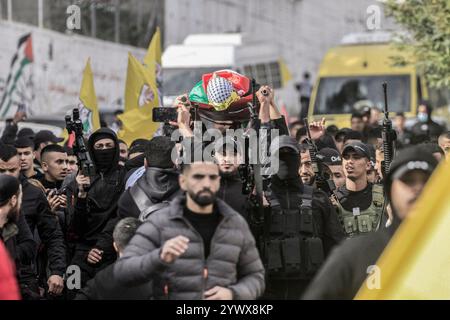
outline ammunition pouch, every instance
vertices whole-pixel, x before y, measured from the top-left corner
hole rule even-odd
[[[338,217],[348,238],[357,235],[375,231],[379,228],[384,208],[384,196],[382,186],[378,185],[373,185],[372,196],[372,203],[368,208],[356,214],[343,208],[340,202],[341,200],[341,194],[337,193],[337,201],[335,203],[337,209]]]
[[[313,189],[305,187],[302,197],[302,204],[295,210],[288,210],[282,211],[277,200],[271,201],[272,209],[268,220],[270,223],[268,227],[269,240],[265,238],[263,255],[268,275],[270,279],[310,279],[319,268],[323,262],[324,256],[322,240],[317,236],[312,211],[312,197]]]

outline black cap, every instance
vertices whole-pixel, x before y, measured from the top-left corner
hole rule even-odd
[[[6,204],[11,198],[14,195],[19,191],[20,184],[19,180],[14,177],[4,174],[0,174],[0,206],[2,206]]]
[[[349,128],[343,128],[341,129],[336,133],[334,137],[336,138],[334,139],[341,138],[345,138],[346,134],[352,130]]]
[[[390,167],[389,171],[385,180],[385,187],[389,196],[390,194],[390,190],[393,179],[399,179],[407,173],[414,170],[421,170],[427,172],[431,174],[438,165],[438,162],[434,156],[428,152],[427,153],[425,148],[421,146],[412,146],[400,150],[396,155]]]
[[[335,149],[331,148],[323,148],[318,152],[317,157],[320,160],[325,164],[328,165],[341,165],[342,163],[342,159],[339,152]]]
[[[20,129],[17,134],[17,138],[27,137],[33,139],[34,139],[35,135],[33,130],[30,128],[25,128],[27,127]]]
[[[347,143],[344,147],[342,153],[343,157],[347,152],[352,151],[370,160],[370,158],[371,158],[369,149],[366,144],[363,143],[358,141],[354,141],[356,142]]]
[[[37,146],[41,143],[51,141],[49,142],[55,143],[63,142],[64,138],[59,138],[54,135],[50,130],[40,130],[35,136],[34,140],[35,146]]]
[[[297,142],[297,140],[290,136],[285,135],[279,136],[278,136],[273,139],[270,146],[270,150],[272,154],[277,153],[280,149],[284,148],[288,148],[295,152],[295,153],[299,153],[300,152],[299,145]]]

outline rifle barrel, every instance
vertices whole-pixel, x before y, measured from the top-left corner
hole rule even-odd
[[[387,83],[385,82],[381,85],[383,86],[384,100],[384,109],[385,117],[388,118],[388,113],[389,115],[388,108],[387,91]]]

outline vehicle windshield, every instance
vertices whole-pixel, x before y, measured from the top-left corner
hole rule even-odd
[[[388,102],[389,112],[407,112],[410,108],[410,75],[391,75],[389,76],[365,76],[343,77],[331,77],[321,78],[317,92],[314,108],[314,114],[340,114],[351,113],[354,111],[360,111],[367,106],[371,107],[375,106],[382,110],[384,106],[384,99],[382,85],[383,82],[387,82]]]
[[[192,69],[194,68],[184,69],[163,69],[163,94],[166,96],[177,96],[184,93],[189,92],[197,82],[201,80],[203,74],[212,72],[223,69],[228,69],[225,67],[216,67],[212,68],[200,68]]]

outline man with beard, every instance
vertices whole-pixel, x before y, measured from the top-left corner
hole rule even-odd
[[[264,292],[264,269],[255,245],[255,241],[244,218],[216,196],[220,186],[219,166],[211,162],[196,161],[190,164],[184,164],[182,173],[179,178],[180,187],[186,193],[172,200],[170,205],[152,214],[146,223],[141,226],[125,249],[123,256],[115,265],[114,273],[117,279],[125,285],[135,285],[154,279],[154,298],[159,299],[204,299],[211,300],[256,299]]]
[[[310,186],[313,186],[314,184],[315,179],[315,175],[308,145],[304,144],[300,144],[300,163],[299,174],[303,184]]]
[[[339,153],[336,149],[330,148],[323,148],[318,152],[317,156],[324,165],[324,170],[328,171],[328,173],[332,179],[336,188],[338,188],[345,185],[345,177],[342,165],[342,161],[341,157]]]
[[[45,285],[48,286],[48,293],[57,295],[61,294],[63,287],[63,276],[66,268],[64,240],[57,218],[51,212],[44,193],[37,187],[29,183],[25,176],[20,175],[19,157],[15,148],[8,146],[2,146],[0,154],[0,171],[4,169],[3,173],[19,179],[22,187],[23,199],[20,218],[25,218],[27,225],[26,229],[31,230],[30,234],[37,232],[40,240],[45,247],[45,251],[40,252],[46,255],[45,261],[48,262],[49,275]],[[26,282],[30,290],[37,293],[37,283],[35,283],[37,269],[34,266],[35,262],[26,262],[21,260],[22,267],[21,274],[21,282]],[[47,278],[46,269],[45,271],[45,278]],[[36,243],[32,243],[36,248]]]
[[[70,229],[76,242],[74,255],[71,263],[79,266],[81,270],[81,282],[82,286],[95,275],[97,270],[110,264],[117,258],[113,246],[112,231],[116,222],[117,202],[124,189],[124,183],[125,169],[119,165],[119,144],[115,133],[107,128],[101,128],[93,133],[89,138],[87,147],[92,157],[97,173],[94,177],[86,177],[80,171],[76,179],[79,188],[75,195],[75,207]]]
[[[247,218],[247,196],[242,193],[243,183],[239,175],[238,169],[240,160],[240,156],[238,153],[235,145],[230,145],[224,144],[222,150],[216,150],[215,157],[219,166],[219,170],[221,178],[221,185],[218,193],[218,197],[229,205],[235,210],[240,213],[243,217]]]
[[[125,191],[120,198],[118,204],[118,218],[133,217],[138,219],[142,211],[146,211],[146,215],[164,206],[177,195],[179,194],[178,175],[179,175],[171,158],[172,149],[175,147],[175,143],[171,141],[169,137],[161,136],[153,138],[145,144],[145,156],[144,163],[145,171],[142,177],[137,180],[135,184]]]
[[[367,172],[372,168],[369,148],[363,142],[354,142],[345,145],[342,153],[344,173],[346,177],[345,185],[337,189],[335,193],[337,200],[335,204],[337,207],[338,216],[347,237],[351,237],[377,230],[385,219],[384,214],[385,202],[382,185],[368,183]]]
[[[401,223],[407,217],[421,193],[427,181],[438,164],[437,160],[430,154],[425,152],[421,146],[415,146],[400,150],[393,162],[385,182],[386,193],[389,199],[394,218],[391,225],[376,232],[371,233],[364,237],[347,239],[332,252],[329,258],[317,275],[303,298],[308,300],[319,299],[353,299],[363,284],[370,266],[376,265],[378,259]]]

